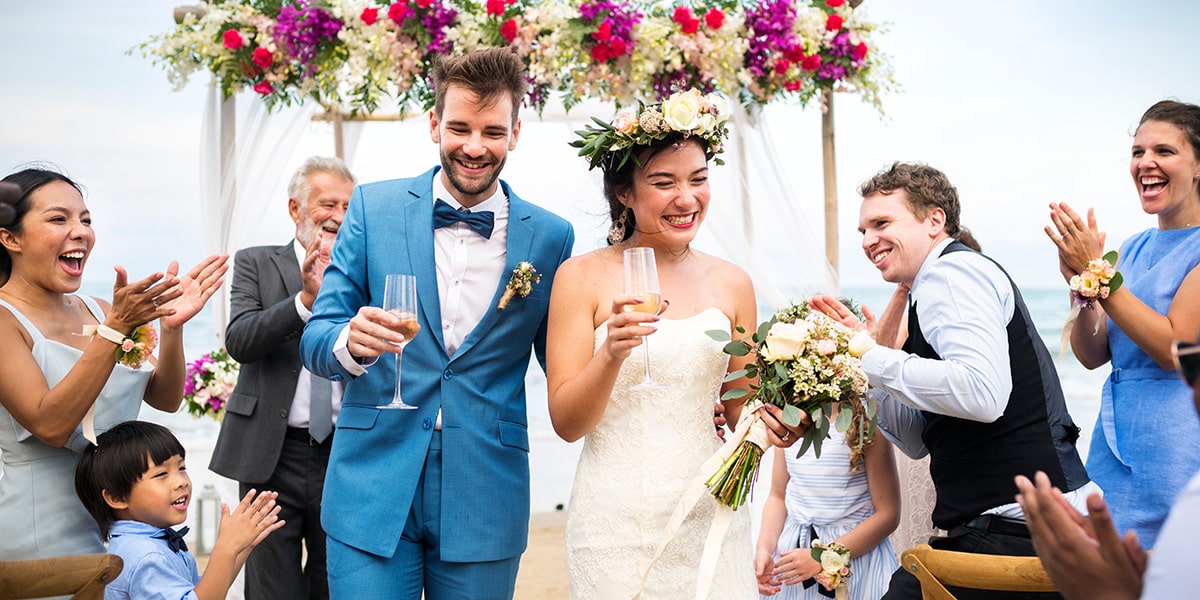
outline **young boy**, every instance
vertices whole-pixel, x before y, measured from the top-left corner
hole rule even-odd
[[[249,491],[232,513],[224,503],[217,539],[203,578],[198,575],[196,563],[182,539],[183,532],[170,528],[185,522],[191,495],[191,481],[184,463],[185,449],[168,429],[149,422],[131,421],[119,424],[104,433],[83,454],[76,469],[75,486],[79,498],[100,527],[102,536],[109,540],[109,553],[119,555],[125,563],[121,574],[106,588],[105,600],[151,599],[223,600],[252,548],[285,523],[278,518],[277,493]]]

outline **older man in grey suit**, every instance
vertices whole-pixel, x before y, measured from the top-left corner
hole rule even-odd
[[[242,495],[251,488],[277,490],[285,526],[259,545],[246,562],[246,600],[279,599],[324,599],[329,597],[325,560],[325,535],[320,524],[320,507],[335,418],[340,404],[341,384],[314,377],[302,366],[298,353],[300,337],[319,289],[332,244],[354,188],[354,177],[339,158],[311,157],[296,171],[289,186],[288,210],[296,226],[295,239],[283,245],[246,248],[236,254],[231,296],[231,316],[224,341],[231,356],[242,364],[238,383],[231,397],[209,467],[212,471],[238,481]],[[302,565],[302,543],[308,558]]]

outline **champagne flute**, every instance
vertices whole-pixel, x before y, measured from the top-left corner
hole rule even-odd
[[[657,314],[661,306],[661,296],[653,248],[637,247],[624,250],[624,290],[626,294],[633,295],[642,299],[642,303],[626,305],[624,310]],[[663,387],[651,378],[648,338],[643,338],[644,354],[644,379],[633,388]]]
[[[391,403],[378,407],[384,409],[414,409],[418,407],[404,403],[401,396],[401,353],[403,349],[420,330],[417,315],[417,291],[415,275],[391,274],[386,276],[384,294],[383,309],[401,319],[400,333],[404,335],[404,341],[398,344],[399,348],[396,354],[395,365],[395,385],[393,398]]]

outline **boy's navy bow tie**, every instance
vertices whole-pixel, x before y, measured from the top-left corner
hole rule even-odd
[[[489,239],[493,231],[494,223],[494,213],[491,211],[463,212],[455,209],[443,200],[439,199],[435,201],[433,216],[433,228],[437,229],[451,225],[457,222],[464,222],[472,229],[482,236]]]
[[[153,537],[161,539],[165,539],[172,551],[177,553],[181,551],[186,552],[188,549],[184,537],[190,529],[186,526],[176,530],[167,527]]]

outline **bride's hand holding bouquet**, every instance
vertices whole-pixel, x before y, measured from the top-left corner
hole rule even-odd
[[[727,374],[727,382],[745,377],[755,382],[748,388],[727,391],[722,400],[745,399],[753,414],[743,419],[742,425],[752,428],[743,442],[707,482],[714,496],[723,504],[735,509],[744,503],[754,482],[763,451],[771,445],[760,412],[764,406],[773,406],[787,427],[797,427],[805,417],[811,418],[811,425],[805,428],[798,456],[812,449],[818,458],[831,425],[842,431],[851,431],[855,434],[848,437],[853,457],[860,454],[873,437],[875,408],[874,403],[862,404],[869,386],[859,358],[874,342],[868,333],[855,330],[804,302],[779,311],[748,337],[732,341],[728,331],[709,331],[710,338],[727,342],[724,351],[732,356],[751,357],[744,368]]]

